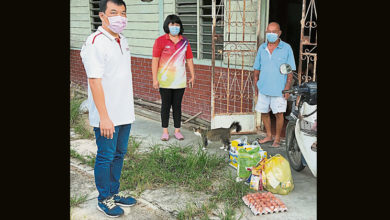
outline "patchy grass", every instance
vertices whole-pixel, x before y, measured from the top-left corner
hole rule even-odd
[[[225,166],[224,158],[214,155],[210,155],[198,148],[198,150],[194,151],[192,146],[181,147],[172,145],[167,148],[163,149],[159,146],[153,146],[151,152],[141,154],[133,153],[128,160],[125,160],[123,167],[121,179],[121,188],[124,189],[136,190],[140,193],[144,190],[169,185],[187,187],[191,190],[200,191],[208,191],[210,188],[212,183],[211,179],[219,175],[216,171]],[[136,150],[130,149],[129,152],[133,152]],[[129,147],[136,147],[136,144]]]
[[[248,187],[250,186],[243,183],[245,182],[237,182],[235,181],[235,177],[233,177],[231,173],[226,173],[224,177],[221,178],[221,181],[224,183],[220,185],[218,190],[216,192],[210,199],[211,201],[218,202],[222,202],[226,203],[225,208],[238,208],[242,205],[245,205],[243,201],[242,202],[242,197],[249,193],[253,193],[256,192]]]
[[[77,159],[82,163],[87,165],[93,168],[94,167],[96,158],[88,155],[89,156],[83,156],[78,153],[76,153],[78,152],[72,149],[70,149],[70,156]]]
[[[70,100],[70,123],[71,127],[75,125],[79,119],[80,117],[80,112],[79,108],[83,101],[83,99],[74,97],[74,98]]]
[[[74,129],[75,133],[79,134],[81,137],[79,138],[86,139],[90,139],[94,137],[94,134],[90,131],[85,123],[83,116],[80,111],[80,106],[85,99],[76,97],[75,97],[70,100],[70,127]]]
[[[182,210],[178,213],[177,218],[177,219],[182,220],[187,220],[191,219],[196,216],[199,215],[200,209],[196,207],[196,205],[192,203],[187,203],[186,206],[185,210]]]
[[[94,138],[94,134],[92,133],[91,132],[89,128],[87,128],[87,125],[86,125],[84,120],[80,116],[80,120],[78,120],[74,126],[74,129],[75,133],[79,134],[81,139],[92,139]]]
[[[85,202],[87,198],[88,194],[84,194],[86,195],[76,196],[71,196],[70,199],[70,207],[75,207]]]
[[[175,186],[186,187],[191,191],[199,191],[212,194],[211,198],[200,207],[196,206],[192,203],[187,204],[185,209],[178,213],[177,219],[209,219],[209,215],[212,215],[213,210],[217,209],[217,204],[224,204],[224,209],[218,214],[220,219],[229,220],[235,218],[237,208],[245,206],[242,200],[243,196],[249,193],[256,192],[242,182],[236,182],[235,177],[229,169],[226,173],[228,165],[225,161],[225,157],[214,155],[201,150],[201,146],[180,146],[172,144],[167,147],[156,145],[152,147],[150,152],[139,153],[137,151],[142,143],[134,137],[130,136],[128,143],[128,150],[124,162],[120,182],[120,190],[130,190],[139,195],[146,189],[153,189],[168,186]],[[78,159],[83,163],[88,165],[94,168],[95,158],[81,156],[75,151],[71,149],[71,156]],[[78,200],[73,197],[73,203],[76,204]],[[213,182],[218,182],[217,186],[213,185]]]
[[[182,220],[187,220],[192,219],[195,217],[202,220],[208,220],[209,218],[209,214],[211,214],[212,210],[216,209],[217,207],[217,205],[215,203],[211,202],[207,202],[203,204],[202,205],[200,208],[198,207],[193,203],[187,203],[185,209],[180,211],[177,216],[177,219]]]
[[[232,206],[231,207],[229,203],[225,203],[225,205],[224,212],[219,214],[219,218],[222,220],[235,220],[235,214],[236,214],[235,210]]]
[[[128,148],[127,152],[125,156],[128,159],[136,159],[137,153],[136,155],[136,150],[138,149],[142,142],[143,141],[140,141],[136,140],[136,138],[132,136],[130,136],[129,139],[128,144]]]

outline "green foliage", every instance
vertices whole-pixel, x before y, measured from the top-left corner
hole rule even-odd
[[[212,183],[211,178],[215,177],[219,173],[218,170],[224,166],[224,159],[214,155],[210,155],[198,148],[198,150],[194,151],[192,146],[181,147],[172,145],[165,149],[158,146],[152,147],[152,151],[147,153],[141,154],[133,153],[124,163],[121,180],[121,188],[126,189],[135,190],[142,192],[143,190],[166,185],[171,185],[189,187],[190,190],[200,191],[209,189]]]
[[[79,98],[74,98],[70,100],[70,123],[71,127],[75,125],[80,118],[80,110],[79,110],[81,103],[82,105],[83,100]]]
[[[93,168],[95,163],[96,158],[88,155],[89,156],[85,156],[85,157],[77,153],[75,150],[71,149],[70,150],[70,156],[77,159],[82,163],[87,165]]]
[[[70,207],[75,207],[81,204],[86,201],[88,194],[84,194],[86,195],[78,196],[71,196],[70,199]]]
[[[70,100],[70,127],[74,128],[75,133],[79,134],[81,137],[79,138],[86,139],[90,139],[94,137],[94,135],[87,127],[81,113],[80,112],[80,106],[84,100],[85,99],[73,97],[75,98]]]
[[[237,208],[244,204],[243,200],[242,202],[242,197],[249,193],[251,193],[255,192],[254,190],[250,189],[248,185],[247,185],[242,182],[236,182],[234,177],[232,177],[231,173],[227,173],[223,179],[222,177],[223,184],[221,184],[217,192],[210,200],[216,202],[225,202],[227,208]]]

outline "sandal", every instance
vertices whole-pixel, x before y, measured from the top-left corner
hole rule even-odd
[[[178,132],[174,134],[175,138],[179,140],[184,140],[184,139],[183,135],[179,132]]]
[[[164,132],[161,138],[162,141],[168,141],[169,139],[169,134],[165,133]]]
[[[277,148],[281,146],[280,143],[280,142],[275,143],[275,141],[271,146],[275,148]]]
[[[259,142],[263,140],[266,138],[264,138],[260,140],[260,138],[256,138],[256,140],[259,144],[263,144],[268,143],[274,141],[273,139],[266,141],[262,143]]]

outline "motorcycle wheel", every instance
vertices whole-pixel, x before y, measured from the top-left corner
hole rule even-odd
[[[302,160],[303,156],[299,148],[295,135],[295,121],[289,121],[286,127],[286,151],[288,159],[292,168],[298,172],[304,169],[305,166],[303,165]]]

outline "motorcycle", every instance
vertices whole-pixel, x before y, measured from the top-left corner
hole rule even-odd
[[[288,93],[290,94],[289,100],[293,101],[291,114],[285,118],[289,121],[286,127],[286,146],[287,156],[291,166],[295,170],[299,172],[307,166],[315,177],[317,177],[317,98],[317,82],[305,82],[300,85],[293,85],[291,89],[282,91],[283,94]],[[280,74],[293,74],[294,79],[298,80],[297,74],[293,72],[289,64],[284,63],[280,67]],[[296,105],[297,99],[298,101],[298,105]]]

